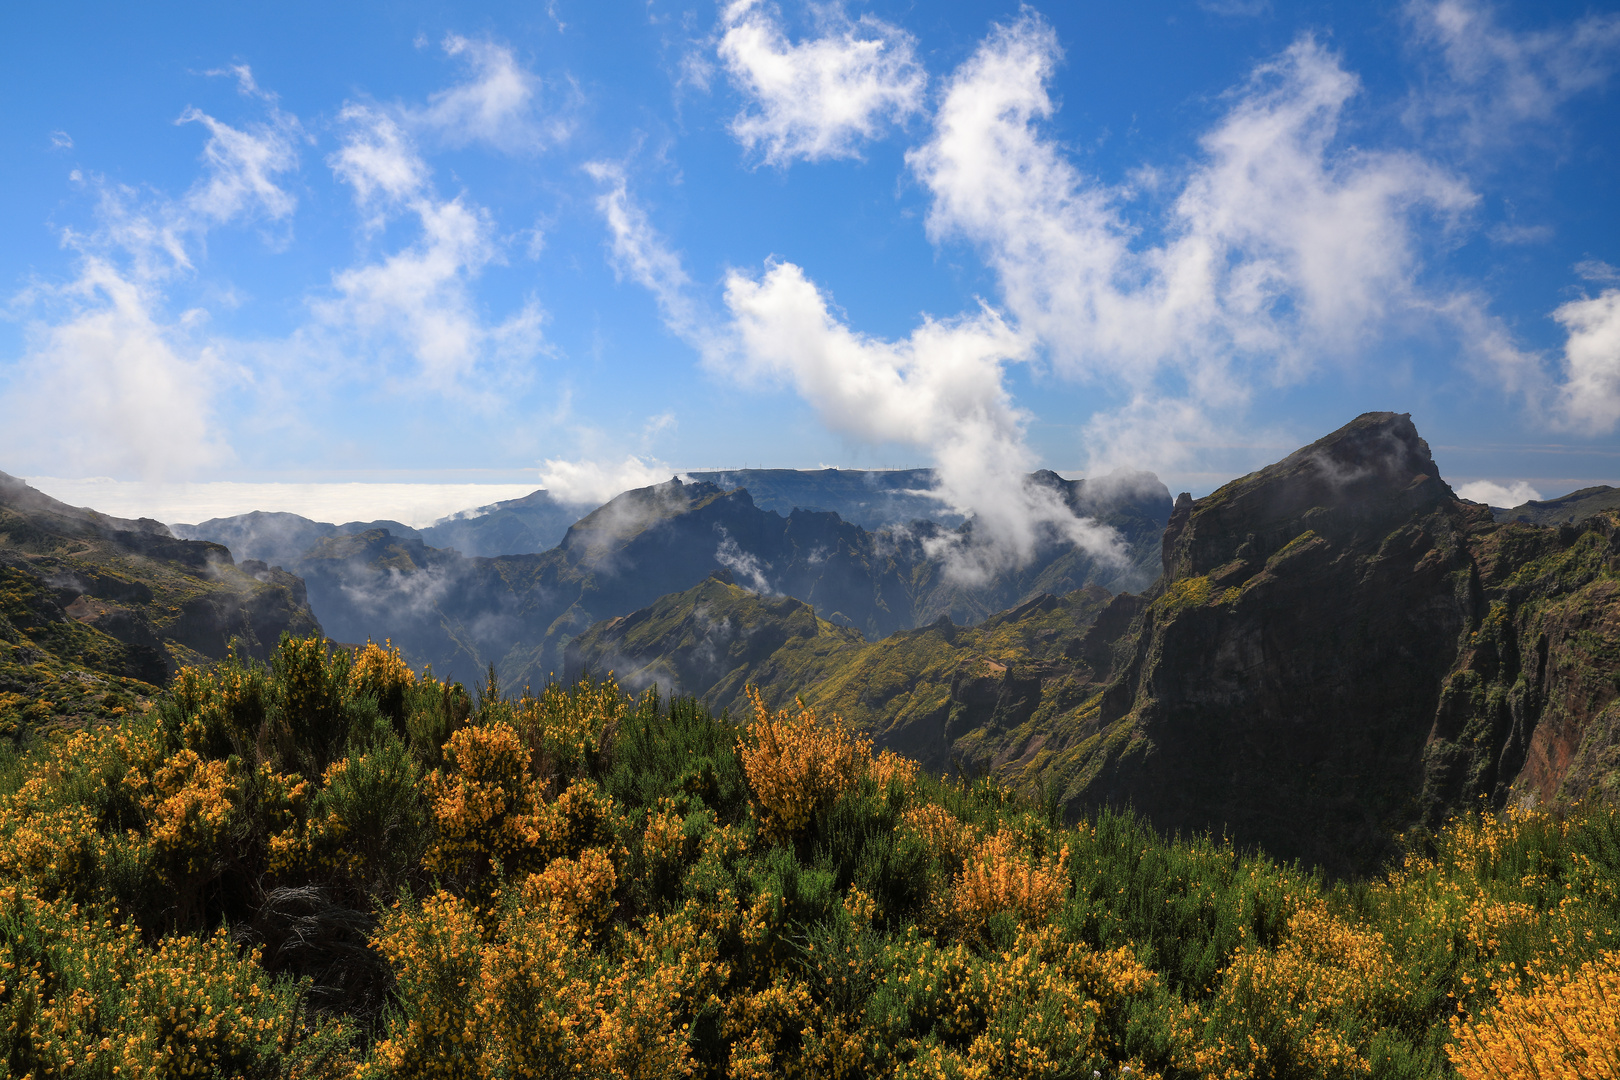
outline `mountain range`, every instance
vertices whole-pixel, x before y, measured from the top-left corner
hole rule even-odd
[[[414,664],[431,664],[438,674],[472,682],[493,663],[502,686],[540,685],[563,670],[566,643],[595,622],[629,612],[699,583],[715,570],[728,570],[758,593],[794,597],[810,604],[833,623],[874,639],[947,616],[960,623],[975,622],[1034,595],[1097,583],[1113,589],[1146,587],[1156,573],[1157,544],[1171,507],[1169,491],[1149,474],[1118,474],[1099,481],[1068,481],[1045,471],[1025,480],[1052,489],[1075,509],[1117,529],[1126,556],[1119,562],[1100,561],[1054,535],[1043,540],[1032,562],[969,584],[952,575],[936,540],[975,543],[972,521],[953,528],[925,521],[871,531],[846,521],[835,511],[794,508],[787,515],[757,506],[747,488],[726,489],[706,481],[671,481],[624,493],[570,525],[559,544],[548,551],[479,558],[437,547],[389,524],[325,526],[284,515],[245,515],[185,529],[260,556],[308,542],[308,549],[279,563],[305,580],[312,605],[328,635],[345,642],[391,639]]]
[[[611,672],[626,686],[694,696],[743,717],[750,685],[774,708],[800,698],[938,771],[1040,790],[1072,819],[1102,807],[1130,807],[1164,831],[1213,832],[1339,873],[1375,869],[1395,853],[1397,835],[1422,835],[1466,807],[1615,797],[1620,780],[1620,491],[1597,487],[1501,510],[1457,498],[1406,414],[1372,413],[1202,498],[1177,497],[1146,473],[1071,482],[1044,471],[1025,478],[1118,531],[1124,561],[1099,559],[1050,534],[1030,562],[969,582],[951,574],[950,549],[975,543],[975,521],[858,525],[828,503],[875,521],[923,506],[925,473],[870,478],[832,470],[795,477],[773,470],[671,481],[624,493],[568,525],[549,550],[480,556],[426,542],[443,534],[382,522],[325,525],[289,515],[256,514],[177,528],[209,539],[180,539],[158,522],[120,520],[58,503],[0,473],[0,725],[106,720],[154,693],[179,663],[207,663],[230,647],[260,657],[279,634],[320,630],[342,642],[391,638],[412,662],[473,682],[493,663],[502,689]],[[537,536],[560,504],[542,492],[460,521],[465,527]],[[737,478],[771,492],[763,507]]]
[[[877,741],[938,769],[1041,788],[1073,818],[1105,806],[1131,807],[1165,831],[1224,833],[1274,854],[1341,871],[1373,869],[1394,854],[1396,835],[1437,828],[1453,813],[1479,804],[1548,803],[1620,794],[1620,511],[1593,506],[1572,524],[1570,506],[1594,499],[1593,489],[1543,503],[1560,523],[1543,526],[1519,511],[1497,522],[1490,508],[1456,498],[1407,415],[1367,414],[1331,435],[1200,499],[1180,495],[1159,545],[1162,575],[1142,593],[1055,589],[966,629],[946,620],[867,642],[794,600],[759,597],[723,575],[588,630],[569,643],[565,675],[613,670],[746,716],[743,687],[756,685],[772,707],[804,702],[842,715]]]

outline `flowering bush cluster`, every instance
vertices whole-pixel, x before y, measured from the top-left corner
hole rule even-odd
[[[14,1076],[717,1077],[1527,1077],[1620,1075],[1620,815],[1600,806],[1463,818],[1413,846],[1405,862],[1374,882],[1336,883],[1205,838],[1165,842],[1131,816],[1107,813],[1077,827],[995,783],[939,779],[804,706],[732,724],[691,702],[627,697],[611,680],[502,698],[491,683],[478,695],[411,670],[391,647],[339,650],[317,639],[286,640],[268,666],[235,663],[182,672],[155,708],[114,728],[57,733],[0,753],[0,1063]]]

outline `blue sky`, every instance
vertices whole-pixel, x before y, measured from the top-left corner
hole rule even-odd
[[[23,476],[115,478],[168,508],[178,492],[347,482],[541,484],[585,500],[684,468],[938,465],[952,502],[987,512],[1013,473],[1041,465],[1075,476],[1135,465],[1200,494],[1371,409],[1410,410],[1448,478],[1495,499],[1620,480],[1620,5],[1439,3],[706,3],[554,1],[549,4],[8,5],[1,15],[0,382],[6,401],[0,469]]]

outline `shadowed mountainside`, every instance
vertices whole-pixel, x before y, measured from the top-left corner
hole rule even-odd
[[[967,631],[945,622],[869,644],[809,618],[809,612],[714,581],[583,633],[569,648],[569,671],[614,669],[630,679],[655,680],[734,711],[746,682],[778,705],[798,694],[930,764],[1044,786],[1073,817],[1106,806],[1133,806],[1165,830],[1212,831],[1340,871],[1373,869],[1393,853],[1397,832],[1434,827],[1483,797],[1492,804],[1615,795],[1620,774],[1620,512],[1599,510],[1575,526],[1493,521],[1488,508],[1456,499],[1406,415],[1367,414],[1329,436],[1198,501],[1182,494],[1162,539],[1162,577],[1144,594],[1043,596]]]
[[[168,680],[179,665],[223,658],[234,640],[241,655],[264,659],[285,631],[301,636],[319,630],[299,578],[255,561],[236,564],[229,551],[217,544],[177,539],[159,521],[121,519],[61,503],[0,472],[0,729],[48,716],[61,720],[116,716]]]

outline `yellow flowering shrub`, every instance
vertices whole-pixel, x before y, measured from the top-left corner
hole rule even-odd
[[[417,683],[416,674],[390,640],[379,646],[369,640],[364,647],[357,651],[348,672],[348,683],[352,693],[373,697],[385,716],[402,720],[406,710],[407,691]]]
[[[544,870],[525,879],[521,887],[522,901],[530,908],[550,912],[553,918],[575,928],[579,933],[587,935],[595,932],[607,921],[614,909],[613,893],[618,881],[613,861],[600,847],[584,850],[577,859],[555,858]]]
[[[428,791],[439,839],[428,855],[429,870],[450,871],[475,858],[499,859],[512,873],[537,861],[540,838],[536,824],[537,798],[528,774],[529,753],[515,729],[502,724],[464,728],[454,733],[444,747],[449,776],[436,774],[428,779]]]
[[[1450,1026],[1454,1041],[1445,1049],[1459,1076],[1467,1080],[1538,1080],[1569,1075],[1587,1080],[1620,1080],[1620,953],[1607,951],[1572,971],[1550,970],[1538,972],[1526,985],[1512,984],[1500,987],[1494,1007],[1475,1019],[1454,1018]]]
[[[385,918],[373,943],[392,966],[397,982],[397,999],[404,1019],[392,1025],[387,1038],[376,1046],[372,1059],[382,1075],[404,1078],[477,1078],[481,1076],[480,1036],[475,1000],[481,977],[483,940],[481,924],[472,905],[442,891],[423,900],[418,911],[397,905]]]
[[[905,787],[910,787],[915,781],[919,767],[917,762],[886,749],[872,757],[867,774],[881,787],[886,787],[892,782],[896,782]]]
[[[279,1075],[306,1077],[347,1076],[353,1070],[342,1025],[310,1021],[300,1014],[298,989],[270,979],[252,953],[243,954],[223,929],[209,936],[171,935],[148,948],[136,928],[92,909],[45,900],[24,887],[0,886],[0,1059],[14,1076],[52,1077],[87,1076],[158,1078]]]
[[[934,857],[949,866],[958,867],[978,843],[976,831],[962,822],[945,808],[935,802],[907,808],[902,817],[902,827],[916,834]]]
[[[1285,939],[1274,949],[1246,944],[1235,956],[1212,1003],[1196,1015],[1208,1018],[1198,1046],[1187,1056],[1187,1063],[1204,1075],[1234,1080],[1259,1074],[1346,1077],[1372,1074],[1372,1065],[1366,1055],[1371,1037],[1401,1006],[1412,990],[1384,938],[1371,927],[1353,925],[1333,915],[1321,898],[1304,901],[1289,919]]]
[[[686,854],[685,819],[676,809],[672,800],[665,798],[660,801],[657,807],[649,811],[647,824],[643,834],[643,851],[655,866],[667,867],[682,861]]]
[[[221,848],[226,843],[239,787],[226,761],[203,760],[189,749],[176,753],[146,777],[131,773],[125,780],[148,819],[148,831],[162,872],[170,884],[182,889],[212,873]]]
[[[725,1030],[731,1042],[729,1080],[766,1080],[770,1078],[853,1078],[869,1075],[864,1044],[848,1019],[828,1012],[814,997],[809,986],[800,980],[779,976],[762,990],[733,997],[728,1004]]]
[[[0,745],[0,1072],[20,1076],[654,1077],[1052,1078],[1270,1077],[1615,1075],[1620,966],[1620,810],[1599,806],[1471,814],[1415,841],[1405,863],[1373,880],[1340,885],[1209,838],[1164,840],[1130,815],[1103,812],[1077,829],[1005,785],[944,781],[808,708],[769,712],[755,694],[753,724],[742,730],[691,701],[630,700],[610,681],[505,699],[413,673],[391,644],[349,651],[311,639],[283,644],[270,667],[231,661],[182,673],[155,710],[106,729],[52,732],[25,746]]]
[[[864,776],[872,765],[870,740],[851,734],[839,716],[824,724],[813,710],[800,702],[796,714],[783,709],[773,716],[756,690],[749,688],[748,693],[756,714],[739,754],[754,798],[763,834],[775,840],[785,840],[804,830],[817,812],[824,809]]]
[[[1013,911],[1025,924],[1035,924],[1043,920],[1064,901],[1069,882],[1067,868],[1069,853],[1066,845],[1056,857],[1036,858],[1021,850],[1017,837],[1011,830],[1003,829],[980,841],[969,853],[951,891],[949,917],[969,927],[982,926],[991,916],[1003,911]]]
[[[14,805],[2,805],[0,809],[0,874],[7,878],[25,878],[46,897],[71,896],[80,888],[93,880],[105,856],[105,845],[96,816],[84,806],[68,806],[31,813]],[[33,793],[26,785],[24,791],[5,802],[28,804]],[[37,778],[28,782],[36,789],[42,782]]]
[[[594,954],[579,934],[582,922],[555,891],[569,876],[560,872],[555,878],[531,877],[486,933],[480,910],[444,892],[424,901],[419,911],[397,909],[387,918],[377,941],[400,978],[402,1014],[376,1049],[375,1063],[396,1078],[584,1075],[625,1080],[685,1077],[692,1072],[685,1032],[675,1019],[675,1009],[696,989],[691,982],[713,972],[712,951],[688,935],[678,935],[682,958],[665,955],[653,934],[626,943],[616,961]],[[598,889],[612,866],[604,857],[579,859],[573,871],[595,876]]]
[[[512,707],[514,725],[535,757],[531,767],[537,778],[567,782],[590,764],[598,761],[610,743],[626,712],[628,704],[615,681],[610,677],[599,682],[587,678],[568,690],[555,683],[546,686],[538,696],[526,692]]]

